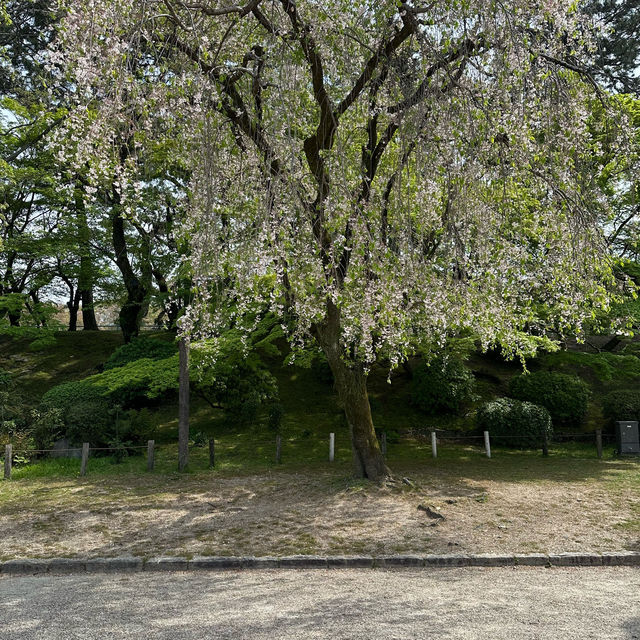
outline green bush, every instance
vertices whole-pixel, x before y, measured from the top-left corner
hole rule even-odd
[[[411,390],[411,403],[419,409],[429,414],[447,413],[458,414],[465,405],[473,401],[474,397],[475,380],[472,373],[465,366],[463,361],[457,357],[449,355],[435,359],[429,365],[423,364],[416,369],[413,375]]]
[[[56,346],[56,340],[53,334],[49,335],[43,336],[33,341],[29,345],[29,350],[33,352],[43,351]]]
[[[533,373],[522,374],[512,379],[509,384],[509,392],[512,397],[518,400],[529,402],[545,407],[549,412],[555,427],[578,427],[587,411],[588,401],[591,394],[589,387],[583,380],[575,376],[547,371],[541,371]]]
[[[610,420],[611,426],[615,421],[622,420],[640,421],[640,391],[632,390],[621,390],[614,391],[606,395],[603,399],[603,415]]]
[[[489,431],[492,443],[517,448],[536,448],[541,447],[546,433],[548,441],[553,437],[553,430],[550,414],[545,408],[531,403],[507,398],[501,398],[485,403],[476,413],[476,424],[479,431]]]
[[[105,370],[122,367],[127,364],[141,359],[158,360],[162,360],[170,357],[177,353],[177,349],[175,343],[151,338],[141,337],[136,337],[131,342],[116,349],[104,365]]]

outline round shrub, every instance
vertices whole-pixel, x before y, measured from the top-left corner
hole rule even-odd
[[[555,427],[575,427],[579,426],[587,411],[588,401],[591,394],[589,387],[583,380],[575,376],[547,371],[534,372],[536,373],[521,374],[510,381],[509,390],[511,397],[545,407],[550,414]]]
[[[489,431],[493,443],[516,448],[537,448],[543,445],[545,432],[548,440],[552,439],[553,431],[550,414],[545,408],[531,403],[507,398],[501,398],[494,401],[485,403],[478,411],[476,415],[476,425],[480,431]]]
[[[611,424],[618,420],[631,421],[640,421],[640,391],[630,390],[614,391],[606,395],[603,400],[603,415],[610,420]]]
[[[458,414],[463,406],[474,400],[475,379],[473,375],[459,358],[448,356],[433,360],[429,365],[423,364],[416,369],[413,375],[411,390],[411,403],[419,409],[429,414],[448,413]]]
[[[136,337],[131,342],[116,349],[104,365],[105,370],[121,367],[131,362],[142,359],[159,360],[165,359],[174,355],[178,351],[175,343],[151,338],[141,337]]]

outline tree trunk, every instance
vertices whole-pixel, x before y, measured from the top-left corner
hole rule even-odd
[[[188,345],[185,338],[181,338],[179,342],[179,456],[178,465],[180,471],[184,471],[188,463],[189,418],[189,393],[190,389],[189,382],[189,352]]]
[[[362,365],[356,362],[348,362],[343,357],[340,341],[340,312],[333,303],[329,302],[327,306],[327,315],[323,323],[315,327],[316,337],[326,356],[333,374],[338,395],[343,405],[349,427],[352,449],[354,474],[358,477],[363,477],[376,481],[382,480],[391,473],[385,463],[374,429],[367,390],[367,376]]]
[[[129,259],[124,228],[124,222],[116,206],[112,215],[112,239],[115,252],[115,261],[120,270],[127,293],[127,298],[119,313],[119,321],[125,343],[129,343],[133,337],[138,335],[141,323],[148,310],[148,299],[149,287],[145,286],[147,279],[143,282],[135,274]]]
[[[94,268],[90,244],[90,230],[88,224],[86,210],[84,200],[82,196],[82,188],[80,184],[76,184],[76,207],[78,219],[80,258],[80,265],[78,279],[78,290],[81,298],[82,308],[83,330],[88,331],[98,331],[98,326],[97,321],[95,316],[93,294],[94,274]]]
[[[69,322],[68,331],[73,332],[77,331],[77,322],[80,299],[80,294],[77,289],[74,293],[71,287],[69,302],[68,300],[67,305],[69,312]]]
[[[82,302],[83,331],[98,331],[99,329],[95,315],[92,286],[90,284],[88,288],[83,289],[80,291]]]

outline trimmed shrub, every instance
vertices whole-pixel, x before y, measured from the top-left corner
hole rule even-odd
[[[475,380],[472,373],[466,368],[462,360],[453,356],[434,359],[429,365],[423,364],[416,369],[413,376],[411,390],[411,403],[419,409],[429,414],[448,413],[457,414],[467,404],[473,401],[474,395]]]
[[[602,403],[604,416],[609,419],[612,426],[615,421],[621,420],[640,421],[640,391],[630,390],[620,390],[611,392],[605,396]]]
[[[151,338],[141,337],[135,337],[131,342],[116,349],[104,365],[105,370],[121,367],[127,364],[141,359],[158,360],[166,359],[176,354],[177,350],[175,343]]]
[[[550,414],[545,408],[531,403],[507,398],[501,398],[494,401],[485,403],[478,411],[476,415],[476,426],[481,431],[489,431],[493,443],[516,448],[537,448],[542,446],[546,432],[548,441],[553,437],[553,430]]]
[[[547,371],[541,371],[533,373],[522,374],[512,379],[509,385],[509,393],[515,399],[532,403],[546,408],[551,416],[554,426],[561,427],[579,426],[587,411],[588,401],[591,394],[589,387],[583,380],[575,376]]]

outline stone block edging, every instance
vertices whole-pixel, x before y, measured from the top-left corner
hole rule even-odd
[[[379,556],[351,555],[330,556],[302,555],[270,557],[236,556],[196,556],[192,558],[169,556],[163,556],[146,559],[138,557],[90,558],[18,559],[0,562],[0,576],[38,575],[47,574],[182,571],[208,571],[270,569],[304,569],[315,568],[324,569],[355,568],[418,568],[539,566],[554,567],[640,566],[640,552],[606,552],[602,553],[572,552],[547,554],[429,554],[383,555]]]

